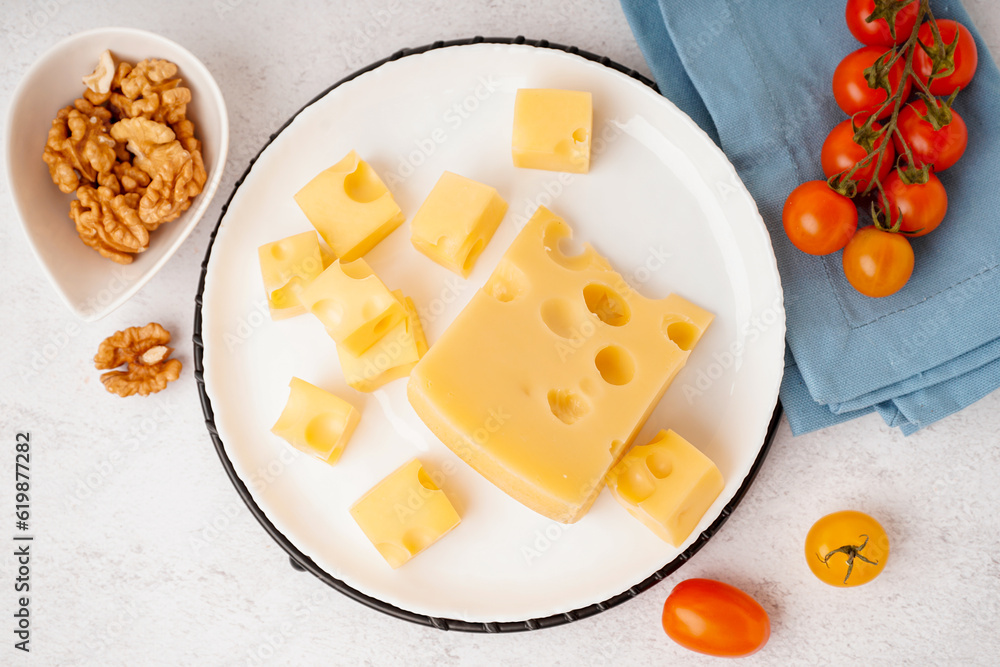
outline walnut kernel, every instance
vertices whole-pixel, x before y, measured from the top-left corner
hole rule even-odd
[[[101,375],[101,380],[108,391],[123,397],[139,394],[143,396],[161,391],[170,382],[178,379],[182,366],[180,360],[168,358],[173,349],[167,346],[171,338],[170,333],[159,324],[154,322],[142,327],[132,327],[117,332],[102,342],[94,359],[96,369],[110,371]],[[126,370],[108,370],[128,364]]]

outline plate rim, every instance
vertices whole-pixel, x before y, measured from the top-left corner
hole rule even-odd
[[[514,38],[477,36],[470,38],[438,41],[418,47],[401,49],[389,56],[357,70],[336,82],[308,101],[271,134],[234,184],[210,236],[202,266],[195,301],[195,312],[192,338],[195,368],[194,373],[206,426],[221,463],[235,489],[252,514],[270,536],[288,555],[292,567],[299,571],[308,571],[324,583],[350,598],[380,612],[402,620],[439,629],[481,633],[518,632],[554,627],[590,617],[634,598],[674,572],[706,544],[718,531],[743,499],[763,465],[775,436],[783,409],[779,397],[767,427],[763,443],[754,461],[733,497],[716,519],[686,550],[642,581],[604,601],[562,613],[522,621],[478,622],[444,618],[409,611],[368,595],[332,576],[296,547],[268,518],[254,500],[227,453],[215,423],[214,411],[205,385],[204,372],[204,343],[202,335],[202,308],[210,258],[220,226],[236,193],[265,149],[306,109],[340,86],[389,62],[443,48],[479,44],[522,45],[556,50],[581,57],[622,73],[660,93],[656,83],[644,75],[613,60],[576,47],[559,44],[543,39],[537,41],[520,35]]]

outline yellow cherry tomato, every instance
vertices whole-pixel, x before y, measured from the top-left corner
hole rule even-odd
[[[889,539],[883,527],[872,517],[862,512],[846,510],[832,513],[818,520],[808,532],[805,542],[805,558],[813,574],[826,584],[839,587],[849,587],[861,585],[869,582],[880,574],[884,568],[889,555]]]

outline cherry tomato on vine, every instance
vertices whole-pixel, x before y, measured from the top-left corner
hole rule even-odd
[[[957,36],[958,40],[953,57],[955,71],[933,79],[929,86],[930,92],[935,95],[949,96],[956,88],[962,89],[972,81],[978,64],[978,55],[975,41],[968,28],[952,20],[940,19],[936,21],[943,43],[949,46]],[[932,72],[933,64],[930,58],[918,44],[913,57],[913,72],[926,83]],[[930,23],[925,23],[918,29],[918,37],[928,48],[936,44]]]
[[[894,171],[883,181],[884,195],[880,194],[880,205],[887,214],[890,224],[894,224],[901,217],[900,231],[911,232],[910,236],[923,236],[936,229],[946,215],[948,202],[945,189],[939,178],[931,172],[926,184],[908,184],[903,181],[898,172]]]
[[[900,10],[897,14],[894,22],[895,28],[895,41],[890,33],[888,22],[884,17],[867,24],[866,19],[875,11],[875,0],[848,0],[845,15],[847,25],[854,37],[864,44],[872,46],[889,46],[905,42],[909,37],[914,29],[919,8],[919,0],[914,0]]]
[[[833,93],[839,107],[850,116],[861,115],[856,119],[861,122],[878,110],[890,96],[883,88],[870,88],[864,76],[864,70],[870,67],[882,57],[891,58],[892,52],[878,46],[865,46],[847,55],[836,68],[832,82]],[[902,96],[904,100],[909,96],[911,83],[909,79],[901,83],[905,66],[902,57],[893,64],[888,74],[889,86],[894,93],[902,87]],[[881,119],[892,113],[892,105],[888,105],[876,118]]]
[[[858,214],[854,202],[830,188],[826,181],[817,180],[803,183],[792,191],[785,202],[782,215],[783,226],[791,242],[801,251],[814,255],[825,255],[841,249],[848,243],[857,228]]]
[[[662,619],[664,630],[671,639],[689,650],[720,657],[743,657],[759,651],[768,641],[770,634],[770,622],[768,614],[756,600],[738,588],[715,580],[695,578],[683,581],[674,588],[665,602]]]
[[[906,283],[912,274],[914,266],[914,254],[909,242],[902,234],[887,232],[872,226],[858,230],[844,249],[842,260],[846,278],[858,292],[873,298],[888,296],[900,290]]]
[[[851,120],[845,120],[835,126],[824,141],[821,151],[821,163],[824,174],[829,178],[839,173],[848,171],[858,162],[864,159],[867,154],[866,150],[854,141],[854,131]],[[878,159],[875,155],[867,165],[857,170],[851,178],[856,182],[859,193],[867,188],[875,171]],[[895,161],[895,152],[891,143],[886,149],[878,170],[878,175],[880,182],[887,176]],[[875,141],[874,146],[877,151],[885,142],[884,134]],[[880,130],[881,126],[877,123],[873,123],[873,130]]]
[[[846,510],[832,513],[821,518],[810,528],[805,541],[805,557],[812,572],[823,582],[836,587],[851,587],[867,583],[879,575],[884,568],[889,555],[889,540],[883,527],[872,517],[862,512]]]
[[[919,167],[929,163],[935,172],[944,171],[956,163],[965,152],[968,141],[968,134],[965,122],[955,110],[951,110],[951,122],[936,131],[931,122],[925,119],[928,108],[925,100],[916,100],[902,109],[897,120],[897,126],[902,137],[909,146],[914,157],[914,166]],[[901,154],[905,153],[900,135],[896,134],[893,138],[897,151]]]

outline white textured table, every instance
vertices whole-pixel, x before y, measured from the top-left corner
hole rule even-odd
[[[230,159],[222,187],[208,215],[170,263],[131,301],[103,321],[85,326],[74,321],[43,277],[16,222],[6,191],[0,201],[0,247],[3,251],[0,314],[0,538],[7,546],[13,529],[13,450],[16,431],[31,430],[33,439],[32,664],[206,664],[258,665],[365,664],[714,664],[712,659],[679,649],[659,629],[660,607],[674,583],[701,575],[728,581],[755,595],[770,612],[773,626],[769,646],[742,664],[997,664],[1000,647],[1000,393],[907,439],[873,416],[794,440],[783,423],[761,474],[727,524],[689,564],[638,599],[586,620],[539,632],[491,636],[447,633],[398,621],[350,600],[289,566],[287,557],[252,518],[224,474],[206,432],[195,386],[190,335],[200,264],[220,207],[248,161],[292,112],[343,75],[404,47],[479,34],[543,38],[600,53],[648,72],[617,3],[607,0],[588,6],[568,0],[504,0],[461,7],[445,0],[392,0],[276,3],[230,0],[136,3],[124,14],[113,3],[7,2],[0,13],[0,85],[5,103],[24,70],[48,47],[73,32],[106,25],[129,25],[159,32],[191,49],[213,71],[228,101],[232,126]],[[833,589],[816,580],[805,565],[801,543],[813,520],[844,507],[864,510],[880,518],[892,538],[892,556],[882,577],[858,589]],[[122,400],[105,393],[90,362],[99,341],[116,329],[157,319],[174,332],[185,370],[180,380],[156,398]],[[28,657],[13,648],[14,550],[4,545],[0,581],[0,664],[28,664]],[[1000,8],[986,0],[968,0],[968,7],[990,43],[1000,47]]]

